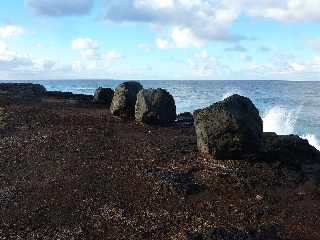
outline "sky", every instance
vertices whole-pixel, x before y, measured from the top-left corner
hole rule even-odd
[[[141,80],[150,79],[173,80],[303,80],[320,80],[320,0],[12,0],[0,2],[0,80],[46,79],[112,79]]]

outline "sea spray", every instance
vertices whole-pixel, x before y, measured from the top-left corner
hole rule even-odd
[[[293,134],[295,129],[295,125],[297,120],[297,116],[296,111],[290,111],[284,107],[276,106],[269,110],[263,118],[264,126],[264,132],[274,132],[280,135],[284,135]]]
[[[316,148],[316,149],[320,150],[320,144],[318,140],[314,134],[307,134],[303,136],[302,137],[302,138],[308,140],[309,144],[310,144]]]
[[[264,117],[263,118],[264,128],[264,132],[274,132],[280,135],[282,135],[297,134],[296,123],[301,110],[301,106],[298,110],[288,110],[287,108],[279,106],[276,106],[267,111]],[[308,140],[310,144],[319,150],[320,150],[320,144],[317,138],[314,134],[306,134],[302,136],[302,138]]]
[[[241,91],[237,89],[233,89],[228,91],[222,96],[222,100],[223,100],[235,94],[237,94],[241,95]]]

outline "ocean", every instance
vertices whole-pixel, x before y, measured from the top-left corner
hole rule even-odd
[[[275,132],[279,134],[297,134],[302,137],[309,140],[311,144],[320,150],[320,82],[284,81],[188,81],[170,81],[146,80],[141,82],[145,88],[163,88],[168,90],[175,98],[178,113],[189,111],[190,112],[208,106],[229,96],[235,93],[248,97],[252,100],[259,110],[264,122],[264,132]],[[99,87],[109,87],[114,88],[123,81],[109,80],[35,80],[33,81],[14,81],[17,82],[30,82],[43,84],[48,90],[55,91],[69,91],[75,93],[90,94],[94,94],[95,89]],[[12,82],[10,81],[0,81],[1,82]]]

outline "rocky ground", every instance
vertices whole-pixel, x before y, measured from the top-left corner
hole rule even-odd
[[[0,103],[0,239],[175,239],[320,239],[320,188],[315,181],[310,181],[298,172],[288,168],[279,166],[276,162],[230,161],[217,161],[199,154],[197,148],[194,127],[190,126],[175,125],[163,127],[153,127],[114,118],[104,107],[91,104],[77,104],[77,102],[59,101],[51,98],[41,103],[28,103],[22,104]]]

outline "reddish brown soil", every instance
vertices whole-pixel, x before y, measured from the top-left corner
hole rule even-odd
[[[279,229],[280,239],[320,239],[320,191],[311,184],[298,184],[288,171],[275,168],[264,163],[255,164],[247,162],[231,161],[221,162],[200,156],[196,150],[196,141],[193,127],[182,128],[178,126],[160,127],[143,126],[134,122],[126,122],[112,117],[106,109],[94,106],[74,106],[61,103],[41,103],[43,104],[9,105],[2,106],[6,111],[5,123],[0,132],[0,239],[171,239],[188,239],[193,233],[206,231],[215,227],[227,229],[235,228],[245,231],[255,230],[262,226],[277,225]],[[188,183],[177,183],[159,174],[167,171],[171,174],[189,173],[194,176],[190,189]]]

